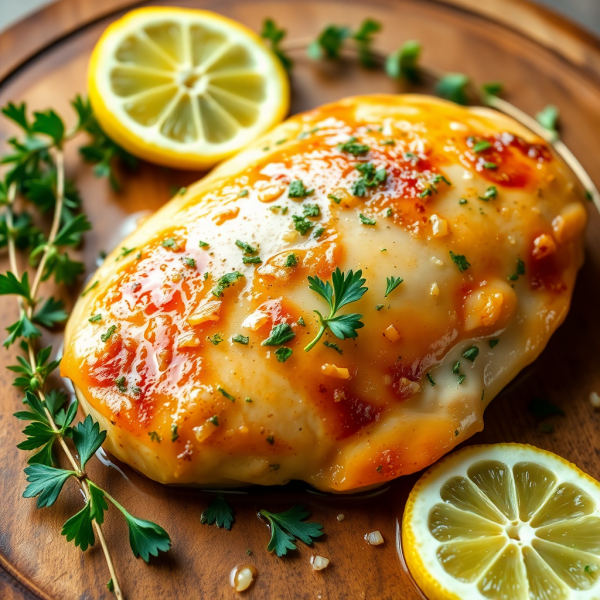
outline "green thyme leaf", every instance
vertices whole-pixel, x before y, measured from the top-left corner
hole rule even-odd
[[[427,373],[426,376],[429,382],[433,387],[434,385],[435,387],[436,383],[433,379],[430,373]]]
[[[497,339],[493,339],[489,340],[489,344],[490,348],[494,348],[499,342],[499,339],[495,338]]]
[[[250,257],[245,256],[242,258],[243,264],[262,264],[262,259],[258,256],[256,256]]]
[[[492,145],[489,141],[485,140],[484,140],[477,142],[473,145],[472,150],[476,153],[480,153],[492,147]]]
[[[484,201],[488,201],[491,199],[496,199],[497,195],[497,190],[496,186],[491,185],[493,186],[489,186],[483,196],[479,196],[479,199]]]
[[[206,337],[214,346],[219,345],[222,341],[223,343],[224,339],[221,333],[215,333],[214,335]]]

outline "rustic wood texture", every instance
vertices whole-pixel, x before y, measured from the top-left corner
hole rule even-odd
[[[398,529],[405,500],[417,476],[401,478],[374,497],[319,496],[297,482],[282,489],[262,489],[231,497],[237,520],[231,532],[201,525],[199,517],[211,494],[157,485],[124,466],[90,461],[90,475],[139,517],[155,520],[171,533],[174,549],[148,566],[131,557],[123,519],[111,509],[104,528],[127,599],[234,598],[228,575],[235,566],[248,561],[256,566],[260,575],[246,597],[277,599],[422,599],[403,567],[398,548]],[[420,39],[424,46],[423,61],[441,70],[467,72],[478,82],[504,81],[507,99],[532,115],[550,102],[560,107],[564,139],[599,185],[600,127],[600,45],[594,38],[546,11],[519,0],[377,0],[372,2],[321,0],[163,0],[157,4],[210,8],[258,29],[267,15],[288,29],[290,39],[311,36],[330,21],[355,25],[368,15],[385,23],[377,45],[390,52],[406,39]],[[518,377],[492,404],[485,414],[486,429],[468,443],[527,442],[558,453],[600,479],[600,413],[594,413],[587,397],[600,387],[597,359],[600,352],[600,217],[590,204],[591,221],[587,236],[587,259],[579,277],[570,314],[539,360]],[[104,585],[109,577],[98,545],[84,554],[60,537],[61,524],[82,506],[74,482],[69,482],[63,498],[51,509],[36,510],[32,500],[23,500],[25,455],[14,447],[22,437],[13,414],[22,401],[5,366],[14,362],[14,351],[0,351],[0,388],[3,392],[0,408],[0,565],[0,598],[65,600],[110,598]],[[124,0],[62,0],[0,35],[0,103],[25,100],[33,110],[51,107],[69,115],[69,101],[77,92],[85,94],[87,58],[102,30],[128,6],[142,4]],[[132,214],[157,208],[169,198],[169,187],[188,184],[200,175],[142,165],[136,174],[124,174],[124,190],[116,195],[78,160],[75,141],[68,149],[68,175],[76,179],[84,197],[85,209],[94,224],[81,253],[90,273],[100,252],[118,244],[118,229]],[[349,59],[337,64],[315,64],[295,52],[292,112],[297,112],[344,96],[362,93],[431,90],[398,86],[379,71],[365,71]],[[281,510],[299,502],[306,503],[328,534],[312,548],[302,546],[283,560],[266,553],[268,529],[256,516],[257,509]],[[543,397],[561,406],[567,416],[549,419],[556,427],[554,434],[543,434],[526,406],[533,397]],[[5,298],[1,300],[0,324],[3,328],[18,315],[14,301]],[[332,559],[326,572],[313,573],[308,561],[313,552]],[[378,528],[386,540],[382,547],[368,547],[363,535]],[[13,132],[4,120],[0,125],[0,144]],[[335,518],[340,512],[347,517],[340,523]],[[58,333],[52,341],[59,347]]]

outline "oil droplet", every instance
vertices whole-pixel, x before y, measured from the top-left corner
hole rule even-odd
[[[230,579],[231,584],[235,591],[242,592],[248,589],[252,584],[257,575],[257,570],[253,565],[247,564],[236,566],[231,572]]]

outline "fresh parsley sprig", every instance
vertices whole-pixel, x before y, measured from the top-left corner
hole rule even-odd
[[[357,330],[365,326],[361,321],[362,315],[353,313],[338,315],[338,311],[346,305],[358,301],[366,292],[368,288],[364,286],[366,280],[362,278],[362,270],[343,272],[338,267],[332,274],[332,283],[326,282],[315,276],[308,276],[309,288],[326,300],[330,308],[329,314],[325,317],[318,311],[314,310],[319,318],[320,328],[315,338],[305,347],[305,351],[310,351],[318,342],[328,328],[338,339],[354,338],[358,336]]]
[[[218,527],[230,530],[235,520],[234,511],[227,501],[223,497],[220,493],[203,512],[201,515],[200,522],[209,525],[214,524]]]
[[[259,511],[259,515],[263,517],[268,521],[271,532],[271,537],[267,549],[270,552],[275,552],[279,558],[287,554],[289,550],[295,550],[297,547],[294,542],[298,539],[308,545],[312,545],[312,541],[323,535],[323,527],[320,523],[306,522],[305,519],[309,517],[310,513],[304,509],[304,505],[296,505],[287,511],[279,513],[272,513],[263,509]]]

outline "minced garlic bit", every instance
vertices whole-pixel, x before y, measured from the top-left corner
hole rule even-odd
[[[600,409],[600,395],[596,392],[594,391],[590,393],[589,399],[591,404],[593,408],[597,410]]]
[[[438,284],[435,282],[431,285],[430,291],[430,295],[438,297],[440,292]]]
[[[345,516],[345,515],[341,513],[342,514],[338,514],[336,518],[338,519],[336,520],[340,522],[344,520]]]
[[[440,259],[434,256],[435,257],[431,257],[431,262],[439,266],[443,266],[444,264],[444,262]]]
[[[390,324],[386,329],[383,333],[383,334],[389,341],[394,342],[398,341],[401,337],[399,333],[393,324]]]
[[[534,247],[532,253],[533,257],[536,259],[541,259],[546,257],[556,252],[556,244],[551,236],[547,234],[542,234],[536,238],[533,243]]]
[[[324,375],[340,379],[350,379],[349,369],[342,367],[337,367],[335,364],[326,363],[321,366],[321,370]]]
[[[440,218],[438,215],[434,214],[430,216],[430,221],[432,225],[432,235],[435,237],[442,237],[448,235],[449,232],[447,220]]]
[[[257,573],[257,571],[255,567],[251,565],[243,565],[234,570],[231,582],[236,592],[242,592],[248,589],[252,584]]]
[[[321,556],[311,556],[310,562],[313,570],[318,571],[325,569],[329,563],[329,559]]]
[[[384,539],[379,531],[375,531],[365,535],[365,540],[371,545],[380,545],[384,543]]]

